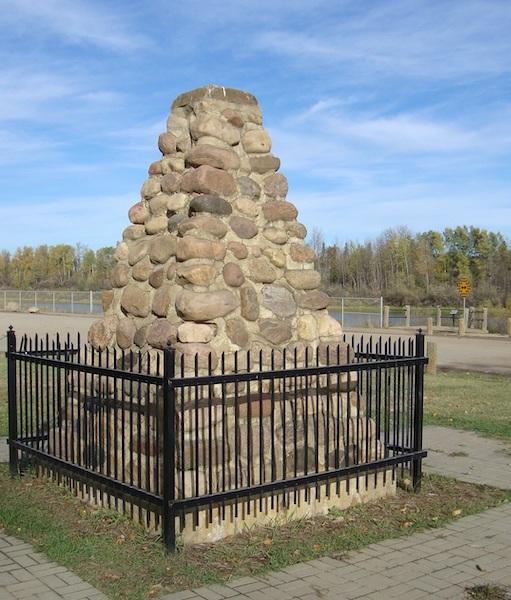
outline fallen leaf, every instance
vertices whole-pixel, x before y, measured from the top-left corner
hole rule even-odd
[[[462,510],[461,509],[457,509],[452,512],[453,517],[454,516],[460,516],[462,514]]]
[[[316,544],[317,545],[313,545],[312,549],[315,551],[319,551],[323,548],[321,546]]]

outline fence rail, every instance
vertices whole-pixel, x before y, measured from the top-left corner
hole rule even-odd
[[[256,505],[287,506],[300,494],[318,499],[342,488],[370,486],[379,479],[394,479],[397,465],[409,465],[414,487],[420,488],[422,450],[422,413],[424,358],[424,334],[407,339],[361,339],[355,347],[354,340],[316,353],[240,353],[223,359],[219,370],[196,359],[191,374],[189,364],[171,348],[153,355],[93,350],[69,339],[23,338],[18,346],[14,330],[8,332],[9,441],[11,473],[17,473],[27,460],[42,466],[53,476],[66,481],[73,489],[122,509],[136,510],[150,523],[161,526],[167,549],[174,550],[177,536],[191,518],[195,528],[203,517],[208,523],[230,511],[235,520]]]
[[[103,311],[102,302],[102,292],[92,291],[52,290],[0,290],[0,307],[4,310],[8,310],[10,306],[16,307],[16,310],[25,311],[33,307],[37,308],[44,311],[69,313],[100,313]]]

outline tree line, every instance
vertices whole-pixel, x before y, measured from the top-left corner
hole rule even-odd
[[[320,271],[324,285],[331,296],[353,296],[362,297],[383,296],[387,304],[402,306],[408,304],[415,306],[456,305],[461,301],[456,287],[460,279],[467,278],[472,288],[467,299],[468,305],[511,308],[511,248],[503,235],[472,226],[459,226],[455,228],[446,228],[443,232],[431,231],[414,234],[405,226],[387,229],[375,239],[364,243],[349,241],[342,243],[326,244],[320,229],[314,229],[307,243],[315,251],[317,259],[316,267]]]
[[[443,232],[431,231],[415,234],[405,226],[387,229],[376,238],[362,243],[354,241],[326,243],[320,229],[314,228],[306,244],[316,252],[316,268],[320,271],[324,288],[333,296],[384,297],[387,304],[398,305],[456,305],[460,300],[456,285],[461,278],[467,278],[472,288],[468,298],[469,305],[511,308],[511,247],[502,234],[471,226],[447,227]],[[95,251],[78,242],[75,246],[63,244],[52,246],[20,247],[12,255],[6,250],[0,251],[0,287],[15,289],[60,289],[99,290],[110,288],[109,274],[115,264],[113,247],[105,247]]]
[[[24,246],[19,248],[12,254],[5,250],[0,251],[0,287],[15,289],[57,289],[100,290],[110,287],[109,278],[110,272],[115,263],[113,247],[104,247],[95,251],[78,242],[75,246],[63,244],[53,246],[43,245],[35,247]]]

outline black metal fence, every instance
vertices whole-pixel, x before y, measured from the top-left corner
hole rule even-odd
[[[214,513],[230,511],[236,520],[254,502],[287,503],[304,490],[306,495],[329,494],[330,487],[369,485],[378,478],[396,477],[397,466],[408,465],[415,490],[420,487],[422,458],[427,454],[422,448],[422,415],[424,358],[424,334],[397,340],[380,338],[329,346],[315,353],[251,352],[222,357],[218,366],[197,356],[192,366],[172,348],[141,354],[111,350],[97,351],[71,339],[23,338],[18,345],[13,328],[8,333],[9,440],[11,473],[18,473],[26,462],[33,463],[77,491],[121,509],[137,510],[149,523],[161,527],[166,547],[172,551],[187,517],[198,524],[200,513],[211,521]]]

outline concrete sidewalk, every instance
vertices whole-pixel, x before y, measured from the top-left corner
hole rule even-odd
[[[161,596],[161,600],[276,600],[359,599],[370,600],[394,598],[412,599],[431,598],[466,599],[465,588],[469,586],[492,584],[511,588],[511,502],[478,515],[461,518],[446,527],[372,545],[336,558],[327,557],[296,565],[262,576],[247,577],[231,581],[222,586],[216,585]],[[511,489],[511,444],[486,439],[472,433],[428,425],[424,431],[424,447],[430,452],[424,463],[424,472],[447,474],[465,480]],[[0,533],[0,600],[23,598],[27,600],[98,600],[107,597],[66,569],[48,561],[28,544]],[[7,460],[7,444],[0,439],[0,462]]]

